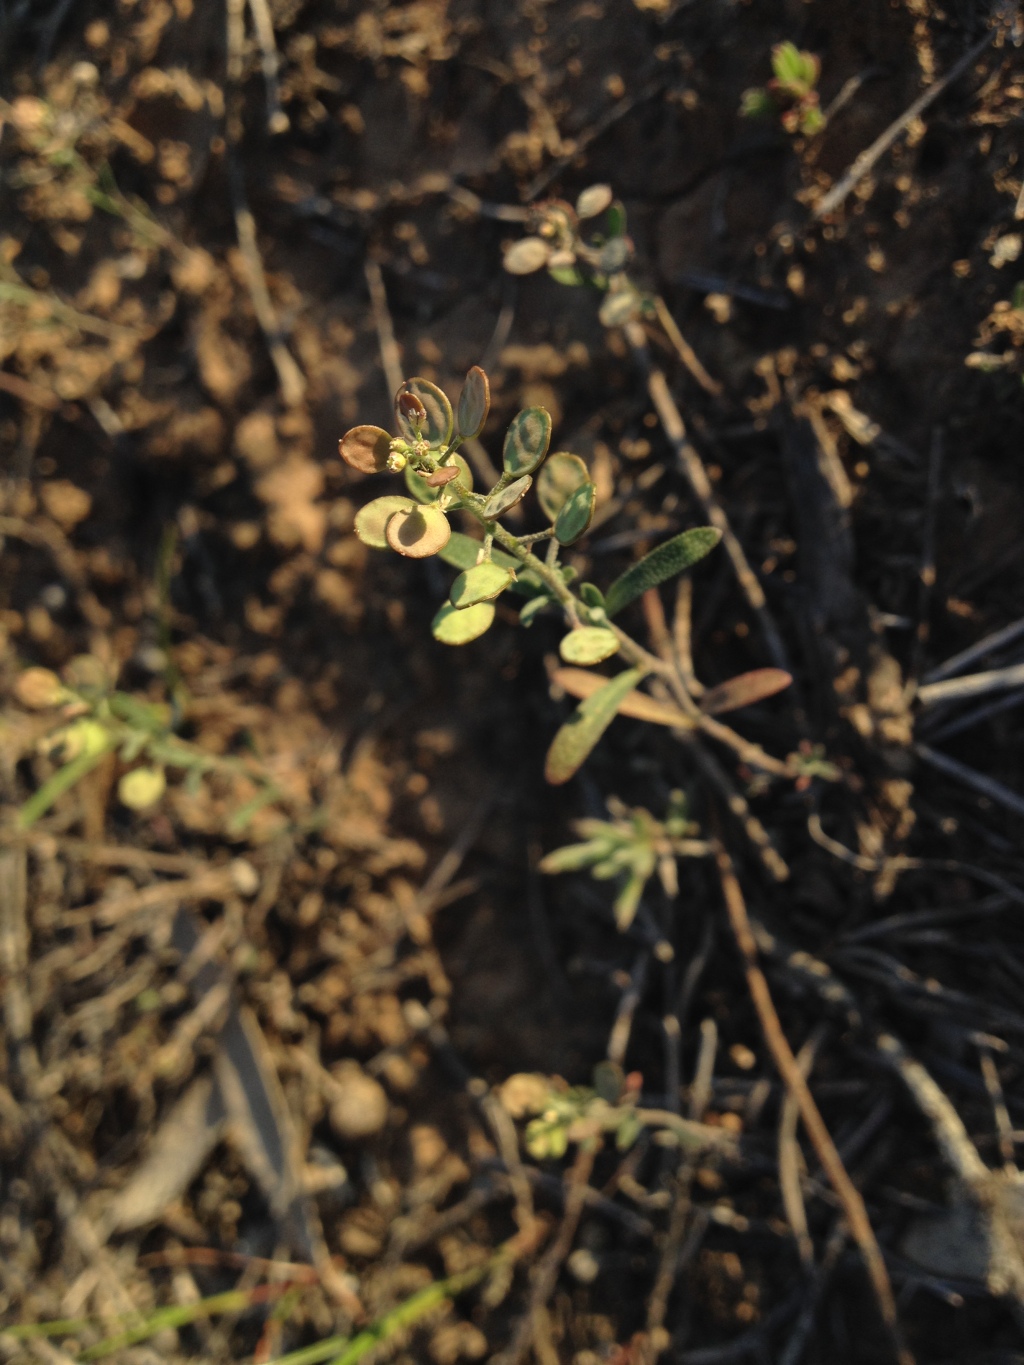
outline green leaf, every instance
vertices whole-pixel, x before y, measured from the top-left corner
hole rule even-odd
[[[550,522],[554,522],[567,499],[576,488],[589,481],[589,472],[582,458],[570,453],[561,451],[550,454],[537,477],[537,494],[542,510]]]
[[[503,462],[506,473],[516,478],[534,472],[542,462],[549,448],[552,426],[551,415],[542,407],[530,407],[519,412],[509,425],[504,443]]]
[[[621,201],[616,201],[610,206],[605,224],[609,237],[624,236],[627,230],[627,218],[625,208]]]
[[[589,527],[594,514],[596,499],[596,485],[589,481],[574,490],[560,510],[554,524],[555,536],[561,545],[568,546],[579,540]]]
[[[410,465],[406,465],[404,473],[406,485],[411,495],[421,504],[427,504],[435,502],[445,487],[430,487],[427,483],[425,477]],[[473,477],[471,469],[465,458],[457,454],[449,461],[458,467],[460,481],[471,491],[473,487]],[[461,499],[449,505],[453,508],[461,505]]]
[[[360,509],[355,518],[355,530],[358,537],[362,542],[373,548],[388,549],[385,532],[388,520],[398,511],[411,510],[416,504],[409,497],[398,495],[389,495],[375,499]]]
[[[561,657],[566,663],[587,666],[591,666],[603,661],[618,652],[619,642],[614,633],[605,627],[586,626],[576,629],[567,634],[560,643],[559,650]]]
[[[560,266],[550,269],[548,273],[554,281],[565,286],[576,287],[584,284],[584,278],[577,267],[573,266]]]
[[[544,593],[538,593],[537,595],[529,599],[520,611],[519,620],[521,625],[525,628],[529,628],[532,624],[534,619],[541,611],[554,604],[554,599]]]
[[[489,520],[495,520],[518,504],[530,489],[533,481],[531,475],[524,475],[504,487],[499,487],[487,498],[482,510],[483,516]]]
[[[772,50],[771,63],[774,76],[779,82],[787,85],[801,82],[804,74],[804,61],[801,53],[794,43],[788,40],[774,46]]]
[[[548,751],[545,767],[545,776],[552,785],[561,785],[570,780],[582,765],[614,718],[622,702],[637,686],[645,674],[643,669],[633,668],[618,674],[582,702],[570,718],[558,731]]]
[[[629,569],[614,582],[606,594],[606,611],[610,618],[649,589],[657,586],[687,569],[708,554],[720,540],[721,534],[716,528],[700,527],[683,532],[658,547]]]
[[[411,394],[419,400],[427,413],[422,428],[422,436],[432,448],[447,446],[451,439],[454,426],[454,417],[451,405],[446,395],[438,386],[421,377],[414,377],[404,382],[396,395],[395,408],[398,424],[405,438],[410,441],[417,440],[415,426],[402,412],[400,400],[403,394]]]
[[[584,870],[603,855],[603,846],[595,840],[561,847],[548,853],[538,864],[538,870],[544,874],[553,875]]]
[[[614,903],[614,915],[617,928],[622,932],[630,926],[637,912],[646,882],[643,877],[633,874],[627,878]]]
[[[491,602],[483,602],[460,610],[448,603],[444,604],[433,619],[431,629],[435,639],[443,643],[454,646],[464,645],[478,638],[488,630],[494,620],[495,608]]]
[[[460,610],[472,607],[479,603],[493,601],[513,582],[513,575],[510,571],[491,562],[484,562],[464,571],[455,581],[448,596],[452,606]]]
[[[579,594],[585,606],[593,612],[603,612],[605,608],[605,596],[601,590],[592,583],[580,583]]]
[[[459,531],[453,531],[447,545],[438,554],[438,559],[442,559],[454,569],[471,569],[476,562],[479,554],[483,547],[483,542],[466,535]],[[500,565],[504,569],[519,569],[519,561],[495,546],[491,551],[491,563]]]
[[[750,118],[765,118],[770,117],[777,113],[778,107],[768,91],[761,87],[755,87],[744,91],[741,98],[740,112],[742,116]]]
[[[489,381],[485,371],[480,366],[473,366],[468,372],[459,400],[458,409],[458,431],[462,437],[468,439],[477,437],[483,428],[488,414],[490,403]]]

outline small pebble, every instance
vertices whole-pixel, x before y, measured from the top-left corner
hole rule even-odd
[[[331,1071],[336,1082],[329,1116],[332,1129],[339,1138],[350,1141],[366,1138],[378,1133],[386,1124],[388,1116],[388,1099],[383,1087],[374,1079],[366,1074],[358,1064],[350,1061],[342,1063]]]

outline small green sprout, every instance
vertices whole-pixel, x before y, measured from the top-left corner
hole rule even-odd
[[[677,858],[707,856],[711,851],[710,845],[698,838],[700,828],[689,818],[685,793],[674,791],[664,820],[658,821],[644,808],[628,808],[616,798],[610,798],[607,803],[612,820],[585,819],[574,822],[573,829],[584,841],[554,850],[540,862],[540,871],[551,874],[588,870],[596,880],[618,880],[619,888],[614,904],[615,919],[620,931],[628,928],[635,916],[647,882],[657,872],[666,895],[673,897],[678,893]]]
[[[741,112],[745,117],[778,118],[786,133],[812,136],[821,131],[825,123],[816,86],[820,73],[820,59],[812,53],[800,50],[789,40],[773,46],[771,60],[773,76],[766,86],[749,89],[742,96]]]

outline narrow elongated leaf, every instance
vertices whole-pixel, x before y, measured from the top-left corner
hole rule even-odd
[[[715,528],[701,527],[685,531],[659,546],[618,578],[606,593],[606,611],[610,618],[649,589],[657,586],[684,571],[708,554],[721,538],[721,533]]]
[[[473,366],[468,372],[459,400],[458,409],[458,432],[464,438],[474,438],[479,435],[486,421],[490,404],[489,380],[485,372],[480,366]]]
[[[402,397],[406,394],[412,394],[423,406],[425,413],[421,428],[422,436],[431,447],[447,446],[451,440],[454,424],[454,415],[448,398],[438,386],[421,377],[413,377],[405,382],[398,391],[395,402],[396,417],[403,434],[410,441],[416,439],[415,425],[403,409]]]
[[[594,694],[583,701],[567,722],[558,731],[548,751],[545,767],[545,776],[552,785],[560,785],[570,780],[582,765],[614,718],[624,701],[644,677],[644,670],[635,668],[627,670],[604,682]]]
[[[775,668],[762,668],[736,676],[706,691],[701,697],[699,703],[700,708],[705,714],[712,715],[722,714],[753,704],[777,693],[791,685],[793,676],[783,670]]]
[[[634,691],[624,699],[619,708],[619,714],[671,728],[693,729],[695,725],[694,720],[679,709],[669,704],[660,702],[644,693]],[[605,686],[605,678],[581,668],[566,667],[553,670],[552,681],[574,697],[586,699]]]
[[[411,511],[416,505],[409,497],[398,495],[388,495],[374,500],[358,511],[355,520],[355,530],[359,539],[373,548],[388,549],[385,530],[388,521],[397,511]]]
[[[572,545],[585,534],[593,518],[596,502],[596,485],[589,481],[575,489],[567,499],[559,512],[554,525],[555,537],[562,546]]]
[[[482,547],[482,542],[460,532],[452,532],[447,544],[439,553],[439,558],[451,566],[460,570],[467,570],[476,565],[478,555]],[[514,570],[519,567],[519,560],[497,548],[493,548],[491,554],[491,562],[503,568]]]
[[[513,419],[508,428],[503,449],[503,462],[506,473],[517,478],[534,472],[543,461],[549,448],[552,426],[551,415],[542,407],[532,407],[520,411]]]
[[[581,458],[571,453],[559,451],[552,454],[545,462],[537,478],[537,496],[545,515],[553,524],[567,500],[577,488],[589,481],[589,471]]]

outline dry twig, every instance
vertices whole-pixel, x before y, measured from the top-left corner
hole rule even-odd
[[[787,1090],[793,1094],[809,1137],[830,1182],[841,1202],[852,1234],[862,1253],[885,1326],[891,1335],[896,1356],[901,1365],[913,1365],[913,1357],[903,1342],[889,1276],[862,1197],[850,1178],[820,1113],[783,1030],[764,974],[759,964],[757,946],[748,916],[744,897],[729,854],[719,840],[716,855],[722,891],[731,927],[743,961],[748,988],[758,1015],[764,1037]]]

